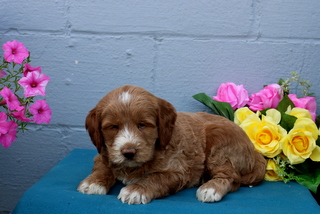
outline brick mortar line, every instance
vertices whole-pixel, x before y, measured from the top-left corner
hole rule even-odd
[[[209,41],[240,41],[254,43],[294,43],[304,43],[302,44],[311,43],[320,44],[320,38],[300,37],[265,37],[258,32],[254,33],[254,32],[249,33],[246,35],[221,35],[199,34],[187,34],[170,32],[162,31],[152,31],[130,32],[113,32],[91,31],[80,31],[72,30],[66,34],[65,30],[57,31],[25,30],[14,30],[14,33],[9,33],[13,30],[8,30],[0,34],[0,35],[5,36],[25,36],[29,37],[34,36],[39,37],[43,36],[47,37],[56,36],[69,39],[76,38],[85,38],[89,36],[98,38],[127,37],[143,37],[153,39],[157,41],[168,40],[175,40],[179,39],[182,40]]]

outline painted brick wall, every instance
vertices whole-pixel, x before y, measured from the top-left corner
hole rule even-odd
[[[53,1],[33,0],[0,0],[0,44],[14,40],[22,41],[32,54],[32,66],[42,66],[43,72],[51,77],[47,90],[47,100],[53,111],[53,119],[50,125],[28,125],[29,131],[19,134],[19,139],[6,149],[0,147],[0,213],[6,213],[13,209],[22,194],[71,150],[75,148],[87,148],[94,149],[84,128],[84,122],[87,112],[109,91],[126,83],[141,86],[174,104],[178,111],[206,111],[205,107],[190,97],[201,91],[213,96],[221,83],[228,81],[243,84],[250,94],[259,91],[263,85],[277,82],[279,78],[288,78],[291,71],[296,71],[314,84],[311,90],[320,96],[319,80],[320,56],[320,1],[316,0],[303,1],[289,0],[276,1],[244,0],[221,1],[217,0],[175,0],[167,1],[121,0],[117,1],[103,0],[57,0]]]

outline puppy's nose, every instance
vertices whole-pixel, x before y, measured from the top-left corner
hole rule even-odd
[[[124,157],[126,157],[128,159],[133,159],[136,153],[136,149],[131,147],[127,147],[129,148],[125,148],[121,150],[122,153]]]

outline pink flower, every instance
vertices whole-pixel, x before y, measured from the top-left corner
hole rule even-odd
[[[0,112],[0,134],[4,134],[7,133],[7,128],[5,124],[7,121],[6,122],[7,118],[7,114],[6,116],[5,112]]]
[[[31,65],[27,63],[24,65],[23,72],[25,78],[29,72],[38,71],[40,73],[42,72],[41,67],[35,67],[29,66]]]
[[[10,146],[12,142],[16,140],[16,136],[17,130],[18,125],[13,121],[6,121],[7,117],[7,116],[4,112],[0,112],[0,143],[6,148]]]
[[[33,121],[25,116],[26,110],[25,112],[25,107],[22,107],[22,109],[18,111],[15,111],[11,113],[14,117],[16,119],[21,121],[28,122]]]
[[[0,93],[6,102],[7,105],[10,110],[18,110],[18,111],[22,109],[24,107],[22,107],[20,102],[17,97],[10,89],[5,86],[0,92]]]
[[[19,64],[21,64],[25,58],[27,58],[29,55],[27,48],[25,48],[23,43],[20,43],[15,40],[13,42],[9,41],[3,45],[4,55],[4,59],[8,62],[13,62]]]
[[[7,125],[8,130],[6,134],[1,134],[0,137],[0,143],[6,148],[10,146],[12,142],[16,140],[17,129],[18,125],[13,121],[9,121],[8,120]]]
[[[52,112],[49,106],[46,102],[45,100],[38,100],[32,105],[31,105],[29,109],[31,114],[33,114],[33,121],[38,124],[43,123],[50,123],[51,117]]]
[[[6,75],[8,74],[4,71],[0,71],[0,78],[2,78]]]
[[[294,104],[295,106],[296,107],[305,109],[309,111],[312,117],[313,121],[315,121],[316,115],[317,104],[316,101],[315,97],[307,97],[297,98],[297,95],[295,94],[289,94],[288,96]]]
[[[249,107],[252,111],[259,111],[268,108],[276,108],[283,97],[283,90],[282,90],[280,85],[276,84],[271,84],[265,87],[264,88],[264,89],[259,92],[252,94],[250,98],[248,103]]]
[[[45,96],[45,88],[50,79],[51,78],[47,76],[43,74],[42,73],[41,75],[39,71],[32,71],[34,72],[29,72],[26,77],[21,78],[18,82],[24,89],[24,96],[27,97],[31,97],[39,95]]]
[[[249,99],[248,96],[248,92],[244,89],[243,85],[235,85],[234,83],[226,82],[228,83],[224,83],[219,86],[217,96],[214,96],[213,99],[217,101],[226,102],[230,104],[234,110],[238,108],[240,108],[246,105]]]

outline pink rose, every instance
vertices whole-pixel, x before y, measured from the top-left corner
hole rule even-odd
[[[288,96],[294,104],[295,106],[296,107],[305,109],[309,111],[312,117],[313,121],[315,121],[316,115],[316,110],[317,106],[316,102],[315,97],[307,97],[297,98],[296,94],[289,94]]]
[[[249,99],[248,94],[248,92],[244,89],[243,85],[235,85],[234,83],[226,82],[228,83],[224,83],[219,86],[217,96],[214,96],[213,99],[217,101],[226,102],[230,104],[234,110],[238,108],[240,108],[246,105]]]
[[[268,108],[276,108],[283,97],[283,90],[282,90],[280,85],[276,84],[271,84],[263,88],[260,92],[259,92],[252,94],[249,100],[248,104],[250,109],[254,111],[259,111]]]

